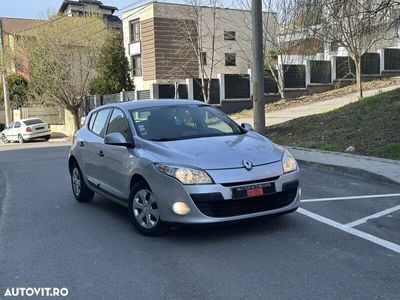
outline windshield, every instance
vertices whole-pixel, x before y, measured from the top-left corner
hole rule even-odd
[[[233,135],[237,135],[245,133],[245,131],[224,114],[220,111],[212,107],[204,105],[181,105],[175,106],[150,107],[131,111],[131,115],[134,122],[135,128],[139,136],[147,140],[160,141],[178,140],[194,138],[220,136]]]

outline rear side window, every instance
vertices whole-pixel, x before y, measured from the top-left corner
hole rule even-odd
[[[122,111],[118,109],[114,109],[110,119],[107,131],[107,134],[116,133],[120,133],[124,136],[127,141],[131,140],[130,136],[130,132],[129,125],[124,113]]]
[[[23,121],[24,124],[28,126],[37,124],[46,123],[39,119],[30,119],[32,120],[27,120]]]
[[[100,136],[103,136],[105,132],[107,123],[107,119],[110,112],[110,109],[105,109],[98,112],[97,111],[97,116],[94,122],[92,130],[94,133]]]

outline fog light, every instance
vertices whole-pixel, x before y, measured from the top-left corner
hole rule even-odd
[[[186,203],[182,202],[175,202],[172,207],[172,210],[178,215],[185,215],[189,213],[190,212],[190,208]]]

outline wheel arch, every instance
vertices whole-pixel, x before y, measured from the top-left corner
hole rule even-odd
[[[78,168],[79,166],[79,164],[76,158],[72,155],[69,157],[68,164],[69,173],[72,174],[72,168],[75,163],[78,164]]]
[[[140,174],[137,173],[135,174],[131,177],[130,184],[130,190],[131,190],[133,186],[136,182],[143,181],[148,185],[149,185],[148,181]]]

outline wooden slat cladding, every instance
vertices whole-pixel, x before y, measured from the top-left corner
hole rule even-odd
[[[148,19],[141,22],[141,45],[143,76],[143,80],[151,80],[155,79],[156,75],[156,71],[155,48],[154,25],[154,19]]]
[[[188,41],[188,33],[186,29],[189,28],[194,31],[190,34],[195,38],[195,25],[192,21],[163,18],[154,18],[154,25],[155,47],[155,55],[156,79],[165,79],[169,78],[176,79],[183,79],[192,76],[198,76],[199,70],[197,58],[190,43]]]

